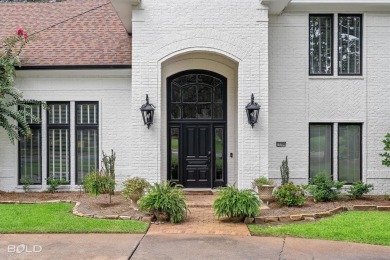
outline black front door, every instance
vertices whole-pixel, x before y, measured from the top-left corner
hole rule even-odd
[[[181,143],[183,147],[183,164],[182,168],[183,176],[183,185],[186,187],[211,188],[211,176],[210,172],[212,163],[211,134],[210,125],[196,124],[183,124],[183,131],[184,129],[183,139]]]
[[[168,172],[168,180],[181,184],[185,187],[190,188],[211,188],[226,185],[227,172],[226,165],[226,78],[214,73],[206,71],[193,70],[179,73],[168,78]]]

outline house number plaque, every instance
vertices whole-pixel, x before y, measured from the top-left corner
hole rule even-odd
[[[276,147],[286,147],[286,142],[276,142]]]

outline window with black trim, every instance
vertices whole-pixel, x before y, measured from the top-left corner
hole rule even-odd
[[[362,14],[337,14],[337,25],[335,29],[337,30],[337,57],[338,65],[337,63],[338,74],[339,76],[347,75],[362,75]],[[309,75],[316,76],[326,75],[331,76],[333,75],[333,33],[334,35],[333,22],[334,18],[333,14],[309,14]]]
[[[70,102],[48,102],[47,121],[47,141],[48,147],[47,152],[48,160],[48,178],[52,177],[56,179],[65,179],[69,184],[70,180]]]
[[[327,175],[332,176],[332,171],[333,165],[332,161],[333,153],[333,137],[333,124],[318,124],[314,123],[309,125],[309,178],[314,178],[317,174],[322,173],[329,174]]]
[[[333,14],[313,14],[309,16],[309,75],[333,75]]]
[[[76,171],[76,184],[82,184],[83,178],[91,172],[91,171],[98,170],[99,154],[98,141],[99,123],[98,102],[76,102]]]
[[[227,113],[224,113],[223,100],[224,96],[223,87],[223,81],[216,77],[209,75],[198,73],[187,74],[174,79],[171,84],[171,97],[170,110],[172,111],[168,119],[175,120],[221,120],[225,119]]]
[[[339,14],[338,17],[338,69],[338,75],[361,75],[361,70],[362,62],[361,64],[362,50],[361,46],[362,30],[362,14]]]
[[[361,180],[362,166],[362,124],[339,124],[338,127],[338,181],[345,181],[349,184],[356,182]]]
[[[41,146],[41,140],[42,128],[41,121],[39,122],[34,121],[31,117],[26,117],[26,120],[29,124],[31,131],[31,136],[22,136],[19,142],[19,151],[18,155],[19,159],[19,176],[18,183],[22,184],[25,182],[30,182],[33,184],[42,184]],[[28,111],[37,118],[41,118],[41,105],[31,105],[31,108],[21,108]]]

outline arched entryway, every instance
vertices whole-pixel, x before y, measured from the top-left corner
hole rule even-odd
[[[226,185],[227,181],[227,129],[226,125],[227,119],[227,79],[222,75],[206,70],[187,70],[175,74],[167,78],[167,127],[168,147],[167,166],[168,180],[179,183],[188,188],[212,188]]]

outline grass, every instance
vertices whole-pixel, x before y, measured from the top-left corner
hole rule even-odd
[[[0,204],[0,234],[3,233],[142,233],[146,232],[148,226],[145,222],[122,220],[115,220],[97,219],[76,217],[70,213],[74,204],[64,203],[53,203],[51,204]]]
[[[390,212],[366,211],[354,211],[352,212],[346,212],[329,218],[325,218],[315,222],[307,223],[299,223],[279,225],[248,225],[249,229],[252,234],[259,235],[288,236],[292,236],[306,238],[310,238],[341,241],[346,241],[370,244],[383,245],[390,246]]]

